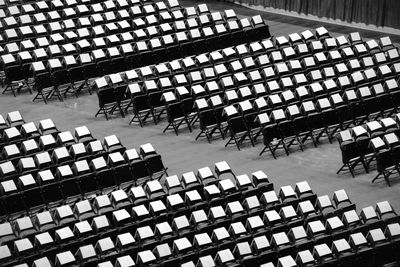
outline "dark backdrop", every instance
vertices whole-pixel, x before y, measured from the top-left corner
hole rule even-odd
[[[400,29],[400,0],[238,0],[242,3],[253,5],[261,5],[265,7],[270,7],[282,9],[289,11],[293,11],[300,13],[308,14],[320,17],[325,17],[335,19],[339,19],[348,22],[358,22],[380,26],[385,26]]]

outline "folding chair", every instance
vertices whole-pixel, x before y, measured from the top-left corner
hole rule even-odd
[[[161,155],[157,154],[157,153],[154,148],[150,143],[146,143],[148,144],[141,145],[140,148],[140,153],[142,157],[146,162],[147,167],[149,170],[153,179],[157,179],[161,178],[164,174],[168,175],[167,170],[168,168],[165,167],[162,161]]]
[[[275,142],[278,137],[279,139],[279,134],[280,134],[278,129],[277,124],[274,123],[270,121],[270,119],[266,113],[258,115],[256,120],[259,120],[261,126],[260,127],[260,132],[262,132],[263,136],[263,140],[264,146],[263,150],[259,153],[260,157],[268,148],[272,155],[273,155],[274,159],[276,159],[275,153],[276,149],[274,149],[273,142]]]
[[[154,123],[157,124],[157,123],[166,110],[165,104],[163,100],[162,99],[163,92],[161,91],[150,91],[152,92],[148,92],[148,100],[150,104],[153,111],[154,117]]]
[[[370,144],[372,147],[374,151],[374,158],[376,159],[377,167],[378,174],[373,178],[372,183],[379,179],[382,174],[387,185],[390,187],[390,183],[389,178],[392,173],[393,175],[393,172],[397,172],[395,160],[392,158],[392,154],[390,150],[386,147],[386,145],[383,140],[379,137],[378,137],[371,139]]]
[[[73,164],[71,168],[73,173],[73,176],[75,176],[74,183],[78,183],[79,187],[79,191],[80,191],[82,195],[89,195],[99,190],[96,179],[94,174],[91,170],[86,160],[79,160],[81,161],[77,161]]]
[[[72,89],[75,95],[78,96],[79,93],[81,92],[85,85],[86,78],[83,74],[83,71],[84,67],[79,66],[77,67],[73,67],[69,69],[70,78],[70,89]],[[91,90],[89,90],[90,95],[91,94]]]
[[[124,152],[123,156],[124,158],[128,163],[131,175],[132,175],[133,179],[135,185],[140,184],[144,179],[145,181],[150,179],[152,174],[148,168],[145,160],[141,159],[139,155],[135,149],[129,149]]]
[[[50,206],[57,205],[61,200],[62,202],[63,198],[62,192],[59,187],[59,183],[57,182],[56,182],[55,178],[50,170],[46,170],[44,171],[40,171],[38,174],[37,179],[42,191],[43,199],[45,200],[47,207],[52,207]]]
[[[24,202],[21,194],[18,190],[16,185],[13,180],[7,180],[9,181],[4,181],[0,183],[0,191],[2,195],[1,199],[4,201],[1,208],[1,217],[6,216],[6,217],[16,213],[20,214],[21,213],[26,211],[27,209]]]
[[[69,91],[71,82],[69,72],[66,70],[59,70],[52,73],[53,83],[53,90],[48,97],[50,100],[55,94],[61,102],[63,102],[63,96],[65,97]],[[78,97],[76,93],[75,92],[75,96]]]
[[[352,133],[354,137],[357,144],[357,150],[359,151],[359,155],[361,156],[363,161],[365,164],[364,166],[367,173],[369,172],[369,165],[374,158],[374,155],[373,150],[371,146],[369,146],[371,138],[372,138],[370,134],[371,130],[367,131],[366,131],[364,127],[360,126],[357,126],[352,128]]]
[[[178,130],[180,126],[183,122],[185,122],[190,132],[192,131],[187,116],[182,108],[181,104],[178,102],[175,96],[172,92],[166,92],[168,93],[163,93],[162,97],[165,102],[165,106],[168,118],[168,123],[167,127],[163,130],[163,134],[164,133],[169,129],[172,127],[177,135],[178,135]]]
[[[318,27],[320,28],[316,28],[315,33],[316,38],[320,40],[325,40],[325,39],[330,37],[330,34],[328,30],[324,27]]]
[[[137,122],[139,122],[140,126],[143,127],[143,124],[150,115],[152,116],[153,120],[155,119],[155,115],[154,115],[152,107],[149,102],[148,100],[148,96],[145,94],[141,94],[132,97],[132,104],[134,116],[132,118],[129,123],[130,124],[135,121],[136,117],[137,118]]]
[[[79,185],[71,169],[68,165],[64,165],[64,166],[57,167],[56,171],[55,172],[55,176],[57,180],[59,183],[60,189],[63,196],[63,199],[67,201],[67,202],[75,199],[82,195],[80,191]]]
[[[33,175],[37,176],[36,175],[34,170],[30,172],[33,173],[34,174],[26,174],[27,175],[21,174],[23,175],[18,178],[18,187],[25,204],[28,210],[35,210],[43,208],[45,206],[43,197],[41,193],[39,185],[38,187],[33,177]],[[29,173],[29,171],[24,170],[27,173]]]
[[[354,90],[351,89],[344,92],[343,97],[348,108],[351,114],[352,114],[353,120],[352,124],[357,125],[359,125],[366,121],[368,118],[365,108],[363,104],[358,97]]]
[[[186,117],[190,124],[190,125],[194,125],[194,123],[198,120],[197,113],[194,109],[194,100],[187,89],[186,88],[186,87],[181,86],[183,87],[177,87],[175,92],[177,97],[181,104],[183,112],[184,112]],[[201,78],[200,74],[199,77]]]
[[[273,110],[270,116],[271,117],[271,121],[275,124],[277,128],[271,132],[276,134],[278,134],[277,135],[273,137],[277,139],[277,141],[272,149],[273,152],[280,148],[281,144],[283,150],[284,148],[286,155],[289,155],[289,148],[287,144],[291,145],[296,138],[296,133],[294,132],[293,123],[292,121],[287,119],[286,115],[282,109],[275,109],[277,110]],[[266,127],[264,130],[267,131]],[[264,139],[264,144],[266,140]],[[265,134],[264,137],[265,138]]]
[[[195,101],[195,105],[198,111],[198,116],[200,123],[200,133],[196,136],[195,140],[196,140],[201,137],[203,133],[206,137],[208,142],[211,143],[211,139],[214,132],[218,130],[220,133],[222,137],[224,137],[221,129],[212,109],[210,108],[209,108],[208,104],[204,98],[203,99],[199,99]]]
[[[91,95],[92,89],[91,91],[90,81],[96,77],[99,76],[99,72],[95,63],[90,63],[86,61],[86,58],[85,61],[86,62],[83,66],[82,74],[85,78],[84,85],[88,90]],[[82,85],[81,91],[84,87]],[[83,63],[81,58],[80,62],[81,61]],[[81,56],[82,58],[82,55]]]
[[[106,162],[104,158],[102,157],[97,157],[99,158],[94,158],[90,163],[89,165],[91,169],[95,176],[95,179],[99,188],[102,192],[108,192],[103,190],[111,190],[116,187],[117,183],[115,180],[112,170],[108,167]]]
[[[50,73],[40,73],[35,76],[35,80],[34,89],[36,89],[37,93],[33,100],[31,101],[35,102],[37,99],[41,98],[47,105],[47,100],[50,94],[52,93],[53,89],[52,79]]]
[[[98,90],[97,93],[98,98],[99,102],[99,109],[95,116],[96,118],[99,114],[103,113],[108,121],[108,114],[112,114],[114,110],[118,107],[116,98],[115,93],[113,88],[108,88],[106,89]],[[124,111],[120,110],[121,114],[122,113]]]
[[[20,92],[22,88],[26,87],[32,95],[32,91],[30,86],[28,82],[27,81],[27,75],[26,71],[23,70],[21,66],[8,66],[10,67],[6,67],[4,71],[5,75],[5,85],[6,85],[2,93],[4,94],[7,90],[11,90],[14,96],[16,96],[16,92]]]
[[[350,130],[340,131],[338,138],[340,146],[342,153],[342,159],[343,165],[337,172],[338,175],[346,166],[348,168],[353,178],[354,178],[354,167],[358,165],[358,163],[361,163],[364,167],[366,170],[366,164],[359,152],[357,144],[355,140],[352,136]]]
[[[251,41],[252,40],[258,40],[268,38],[272,35],[270,35],[269,27],[265,22],[260,15],[256,15],[251,18],[251,23],[253,28]]]
[[[341,128],[341,124],[339,116],[338,116],[336,111],[332,105],[331,104],[328,98],[321,98],[323,99],[319,99],[317,103],[317,107],[322,115],[322,119],[324,124],[326,125],[328,139],[331,144],[333,138],[336,134]]]
[[[292,144],[298,144],[301,150],[303,151],[304,144],[307,139],[311,138],[312,132],[309,128],[307,122],[307,116],[303,115],[297,105],[291,105],[287,107],[286,113],[292,123],[286,123],[290,128],[286,130],[288,132],[287,136],[284,141],[284,142],[288,149]]]

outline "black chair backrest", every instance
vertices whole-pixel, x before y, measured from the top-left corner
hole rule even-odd
[[[124,84],[123,84],[116,86],[114,89],[114,93],[117,100],[117,101],[121,101],[125,99],[126,91],[126,85]]]
[[[207,109],[199,112],[200,127],[203,129],[208,126],[214,125],[218,123],[214,113],[212,109]]]
[[[247,131],[247,127],[242,117],[240,116],[234,116],[236,117],[231,117],[228,119],[228,123],[229,123],[231,133],[235,134],[240,133]]]
[[[99,106],[102,107],[107,104],[109,104],[117,102],[117,99],[113,88],[107,88],[109,89],[98,90],[97,93],[98,98],[99,102]]]
[[[72,81],[81,81],[85,80],[85,77],[83,75],[83,67],[81,66],[76,67],[70,68],[70,77]]]
[[[147,95],[141,94],[143,95],[138,95],[136,96],[132,99],[133,103],[133,109],[137,112],[150,109],[151,107],[149,102],[148,99]]]
[[[177,103],[171,103],[167,105],[167,109],[168,119],[170,121],[175,119],[184,117],[185,115],[185,114],[179,102],[175,102]]]
[[[164,106],[164,102],[161,99],[161,97],[163,93],[162,91],[155,91],[157,92],[152,92],[148,94],[150,104],[154,107],[160,107]]]
[[[95,77],[99,76],[99,73],[97,67],[95,63],[89,63],[91,64],[86,64],[83,68],[83,74],[86,79],[94,78]]]
[[[342,158],[342,162],[345,163],[352,159],[356,158],[360,156],[359,152],[357,148],[357,143],[354,141],[350,142],[344,142],[341,146]]]
[[[70,82],[69,77],[69,73],[65,70],[57,70],[59,71],[55,71],[52,75],[53,77],[53,81],[54,85],[58,86],[71,83]]]
[[[4,71],[5,71],[6,78],[10,81],[16,81],[20,80],[24,78],[24,73],[22,70],[21,66],[17,65],[13,65],[13,66],[6,67]]]
[[[270,143],[274,138],[278,138],[279,136],[279,131],[277,125],[273,124],[272,124],[263,128],[262,132],[263,134],[264,144],[266,145]]]
[[[35,85],[37,90],[40,90],[45,88],[49,88],[53,86],[52,83],[52,81],[50,73],[41,73],[35,76]]]

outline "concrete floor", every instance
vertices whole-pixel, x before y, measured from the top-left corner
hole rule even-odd
[[[309,147],[303,152],[297,150],[289,156],[281,155],[275,161],[269,153],[258,156],[263,147],[261,139],[255,147],[248,146],[239,151],[233,146],[224,149],[225,140],[215,140],[209,145],[206,140],[194,140],[199,131],[198,127],[191,133],[183,127],[178,137],[172,131],[163,135],[162,131],[166,125],[165,119],[157,125],[150,122],[142,129],[137,125],[128,125],[130,115],[126,118],[116,117],[106,122],[104,117],[94,118],[97,108],[97,95],[82,95],[78,99],[71,97],[62,103],[55,101],[48,104],[31,102],[33,96],[25,93],[15,98],[10,94],[0,96],[0,113],[5,116],[8,111],[20,110],[26,121],[37,121],[51,117],[60,130],[73,130],[76,126],[86,125],[99,140],[110,134],[117,134],[125,146],[129,148],[133,147],[137,148],[142,144],[150,142],[163,157],[165,165],[169,167],[169,174],[181,174],[188,171],[195,171],[199,168],[206,166],[213,167],[214,163],[223,160],[227,161],[236,174],[250,174],[257,170],[262,170],[268,174],[277,191],[282,185],[293,185],[297,182],[307,180],[315,193],[332,195],[335,190],[345,189],[353,202],[357,204],[358,209],[374,204],[379,201],[388,200],[400,213],[400,178],[394,178],[392,187],[388,188],[384,182],[371,183],[372,178],[377,174],[374,169],[369,175],[361,172],[354,179],[348,174],[335,175],[341,164],[341,156],[338,143],[329,144],[328,140],[323,140],[319,148]],[[319,27],[320,25],[312,22],[264,13],[273,35],[277,36]],[[255,15],[256,11],[221,2],[208,3],[213,10],[221,10],[234,7],[237,14],[241,16]],[[349,28],[325,25],[327,29],[331,31],[333,35],[346,34],[356,30]],[[363,36],[370,38],[378,38],[382,35],[369,32],[362,32]],[[193,2],[183,1],[183,6],[193,5]]]

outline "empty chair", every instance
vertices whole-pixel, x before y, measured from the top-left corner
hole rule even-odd
[[[163,98],[164,98],[166,104],[166,108],[168,119],[168,124],[166,128],[162,131],[165,133],[168,129],[172,127],[177,135],[178,135],[178,130],[182,123],[186,123],[186,124],[189,129],[191,132],[191,128],[187,115],[182,108],[180,103],[177,100],[175,96],[172,92],[168,92],[163,94]]]
[[[96,178],[95,179],[97,183],[97,184],[101,190],[106,190],[114,187],[118,184],[116,182],[112,171],[108,166],[104,158],[102,157],[97,157],[92,160],[89,165]]]
[[[92,141],[94,141],[94,139],[91,133],[87,127],[85,126],[79,126],[81,127],[76,127],[74,131],[74,135],[76,139],[77,142],[82,143],[85,145],[86,145]]]
[[[366,170],[366,164],[362,156],[359,152],[357,143],[356,142],[351,135],[351,133],[348,129],[344,131],[340,132],[339,141],[341,147],[342,155],[342,160],[343,164],[341,168],[336,173],[340,173],[346,166],[354,178],[354,167],[358,165],[358,164],[362,164]]]

